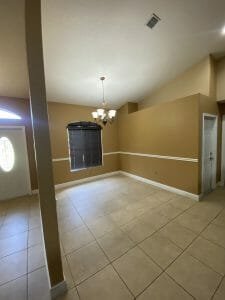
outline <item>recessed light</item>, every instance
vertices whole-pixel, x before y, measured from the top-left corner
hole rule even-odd
[[[222,29],[222,35],[225,35],[225,24]]]

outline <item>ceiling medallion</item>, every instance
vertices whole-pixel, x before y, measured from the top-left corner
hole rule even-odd
[[[102,103],[102,107],[97,109],[96,111],[92,112],[92,116],[96,122],[103,123],[101,124],[105,125],[108,123],[110,123],[111,124],[114,120],[116,116],[116,110],[108,109],[107,108],[107,104],[104,97],[104,83],[105,77],[100,77],[100,79],[102,83],[102,93],[103,97]]]

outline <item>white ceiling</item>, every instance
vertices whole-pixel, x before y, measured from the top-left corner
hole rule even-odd
[[[116,108],[128,101],[140,101],[149,93],[203,58],[210,53],[218,54],[225,51],[225,36],[221,36],[221,30],[225,23],[225,0],[96,0],[42,0],[44,53],[47,93],[48,100],[94,106],[98,106],[101,101],[101,91],[100,76],[106,76],[105,88],[107,100],[111,106]],[[23,1],[13,0],[0,1],[0,95],[22,97],[28,97],[24,28],[24,8]],[[162,19],[154,30],[149,29],[146,25],[152,13],[156,13]]]

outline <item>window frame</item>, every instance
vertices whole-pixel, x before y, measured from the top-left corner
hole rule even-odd
[[[78,123],[82,121],[72,121],[74,122],[69,122],[66,129],[67,133],[67,140],[68,148],[69,158],[70,172],[72,173],[90,169],[102,167],[104,166],[104,162],[103,147],[103,139],[102,132],[103,128],[102,128],[100,133],[101,141],[101,159],[101,164],[96,166],[89,166],[82,168],[72,169],[71,166],[71,161],[70,144],[70,139],[68,125],[74,123]],[[90,123],[94,123],[92,122],[90,122],[89,120]],[[86,122],[87,122],[87,121],[83,121]]]

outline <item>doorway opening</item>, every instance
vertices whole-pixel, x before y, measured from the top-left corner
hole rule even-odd
[[[202,132],[202,194],[205,194],[210,192],[214,189],[216,188],[217,160],[217,138],[218,116],[204,113],[203,115]]]

